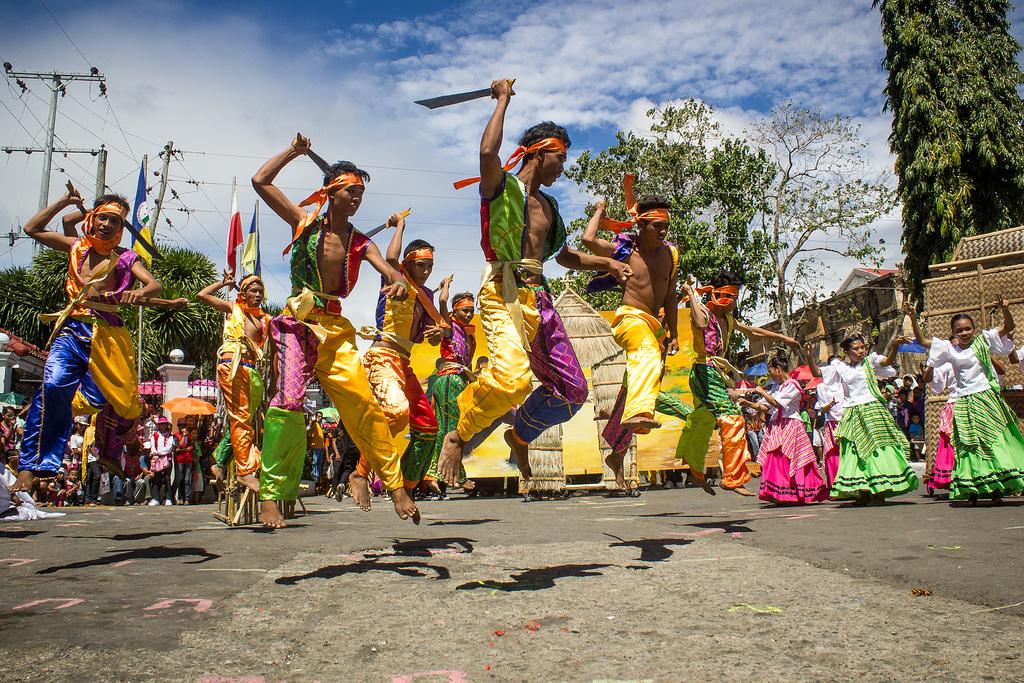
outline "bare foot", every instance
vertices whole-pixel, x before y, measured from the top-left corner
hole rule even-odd
[[[690,470],[690,476],[702,489],[706,493],[713,496],[717,495],[715,489],[708,482],[703,472],[697,472]]]
[[[237,481],[251,490],[255,493],[259,494],[259,480],[251,473],[249,474],[235,477]]]
[[[371,495],[367,478],[359,476],[353,473],[349,479],[349,492],[357,506],[364,511],[369,511],[371,508]]]
[[[605,463],[614,473],[616,484],[620,489],[626,490],[626,482],[624,476],[624,469],[623,464],[625,452],[616,452],[612,451],[605,459]]]
[[[737,487],[731,489],[723,487],[725,489],[736,493],[742,496],[749,497],[756,495],[741,485]]]
[[[10,487],[11,492],[31,492],[32,490],[35,479],[33,472],[30,470],[25,470],[18,473],[16,480],[13,486]]]
[[[219,465],[213,464],[211,467],[211,472],[214,476],[213,486],[219,491],[223,491],[225,487],[224,480],[224,471]]]
[[[438,469],[438,474],[440,478],[447,482],[454,482],[458,481],[459,471],[463,455],[463,450],[465,443],[459,437],[457,432],[451,431],[445,437],[444,442],[439,456]]]
[[[748,461],[746,464],[747,469],[751,476],[756,477],[760,477],[762,469],[761,465],[755,461]]]
[[[283,528],[287,526],[285,521],[275,501],[269,500],[264,500],[260,502],[260,512],[261,522],[264,527],[272,529]]]
[[[420,524],[421,519],[420,512],[406,489],[400,488],[391,492],[394,506],[396,514],[403,520],[411,518],[414,524]]]
[[[436,480],[429,480],[425,482],[427,487],[434,495],[440,496],[444,495],[439,485]]]
[[[520,443],[514,433],[514,429],[507,429],[504,434],[504,440],[511,450],[522,478],[527,480],[532,477],[532,470],[529,461],[529,449],[528,445]]]
[[[654,429],[660,428],[661,424],[657,422],[650,416],[644,415],[640,415],[621,422],[623,428],[631,430],[644,435]]]
[[[476,488],[476,484],[473,480],[467,479],[462,485],[463,491],[468,492],[472,491]]]

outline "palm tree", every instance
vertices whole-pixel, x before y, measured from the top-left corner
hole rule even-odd
[[[203,376],[212,377],[221,338],[223,316],[218,312],[195,302],[195,293],[217,277],[217,269],[211,260],[200,252],[163,243],[159,246],[164,259],[153,262],[152,271],[164,287],[164,298],[186,297],[193,301],[184,310],[148,309],[144,312],[142,364],[142,378],[154,377],[157,367],[167,361],[169,352],[177,347],[184,351],[187,361],[196,365]],[[41,323],[37,317],[41,313],[60,311],[66,304],[64,286],[68,265],[68,253],[45,250],[35,257],[30,268],[18,267],[0,270],[0,327],[10,330],[32,343],[41,346],[45,344],[51,331],[50,325]],[[126,327],[137,335],[138,317],[135,310],[122,309]]]

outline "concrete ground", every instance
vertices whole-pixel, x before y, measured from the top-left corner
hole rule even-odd
[[[279,532],[225,527],[211,517],[211,507],[70,509],[64,519],[0,525],[0,681],[182,681],[268,683],[280,681],[648,681],[1020,680],[1024,674],[1024,587],[1021,582],[1024,499],[1011,499],[1002,507],[957,508],[913,494],[876,509],[835,504],[778,508],[722,491],[713,498],[696,489],[648,492],[636,499],[592,495],[526,504],[517,499],[458,499],[422,503],[423,525],[399,521],[386,501],[363,514],[350,503],[307,498],[310,513]]]

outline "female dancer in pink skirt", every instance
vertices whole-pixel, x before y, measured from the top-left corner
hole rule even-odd
[[[924,378],[932,392],[938,395],[948,391],[948,399],[940,415],[939,438],[927,486],[933,489],[949,489],[955,464],[955,456],[951,441],[953,414],[953,407],[956,400],[956,387],[955,372],[951,364],[946,363],[937,367],[929,366],[925,369]]]
[[[800,409],[803,390],[798,381],[788,377],[789,363],[785,358],[777,357],[768,362],[769,375],[776,384],[770,392],[759,386],[755,391],[769,404],[770,409],[759,403],[747,403],[764,412],[774,409],[775,414],[768,423],[757,461],[762,466],[759,499],[780,504],[800,504],[820,502],[828,498],[828,489],[818,470],[815,453],[800,415]]]
[[[816,387],[817,399],[815,407],[819,415],[824,413],[825,419],[821,433],[822,437],[823,467],[827,485],[830,490],[833,485],[839,465],[839,447],[835,432],[842,417],[844,399],[842,391],[838,388],[834,376],[836,370],[830,364],[820,368],[823,382]],[[838,360],[837,355],[828,359],[829,364],[834,360]]]

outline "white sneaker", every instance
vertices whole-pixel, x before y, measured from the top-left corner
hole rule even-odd
[[[173,502],[169,499],[164,502],[165,507],[166,506],[172,506],[173,504]]]
[[[151,499],[149,503],[147,504],[150,506],[159,506],[160,504],[158,500],[156,499]]]

